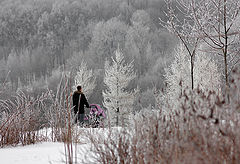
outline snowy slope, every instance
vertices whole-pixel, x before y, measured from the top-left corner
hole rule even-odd
[[[43,142],[32,145],[12,147],[0,148],[0,164],[60,164],[64,164],[65,158],[65,148],[64,143],[56,142]],[[93,158],[96,158],[96,154],[94,154],[90,151],[91,149],[91,142],[87,136],[90,134],[96,137],[99,136],[104,138],[108,137],[109,129],[95,128],[84,128],[74,127],[74,132],[81,134],[79,137],[79,143],[82,143],[77,145],[73,144],[73,153],[75,156],[75,146],[77,146],[77,163],[96,163]],[[119,128],[111,128],[112,132],[111,136],[114,137],[116,132],[118,133],[122,129],[118,127]],[[51,129],[42,129],[39,133],[43,134],[50,135]]]
[[[63,143],[43,142],[45,143],[40,143],[33,145],[24,146],[12,147],[4,148],[0,149],[0,164],[47,164],[51,163],[52,164],[56,164],[65,163],[64,160],[65,156],[64,155],[64,145]],[[82,154],[86,154],[88,151],[90,146],[86,144],[81,144],[83,145],[78,145],[78,150],[81,150],[81,152],[82,153],[78,152],[78,162],[82,161],[83,160],[84,162],[84,155],[80,155]]]

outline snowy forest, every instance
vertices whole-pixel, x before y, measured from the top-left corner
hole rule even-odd
[[[237,163],[240,159],[240,89],[240,0],[234,0],[0,0],[0,147],[34,144],[40,142],[63,142],[65,149],[65,163],[79,163],[77,151],[73,152],[72,147],[81,143],[80,138],[87,138],[87,142],[95,147],[90,151],[94,154],[82,163],[222,163]],[[88,129],[95,128],[92,123],[83,127],[76,126],[73,122],[74,118],[72,100],[72,95],[80,84],[90,104],[98,104],[103,108],[107,115],[97,127],[99,135]]]
[[[10,96],[19,89],[34,93],[35,95],[47,89],[56,90],[58,84],[60,80],[61,72],[70,72],[73,83],[78,67],[82,61],[86,62],[87,68],[92,69],[95,78],[97,86],[89,97],[92,102],[99,103],[103,102],[102,92],[105,88],[103,84],[104,71],[104,65],[105,61],[111,59],[118,46],[128,61],[134,60],[134,68],[137,74],[137,78],[135,78],[130,87],[138,85],[141,89],[141,93],[145,95],[142,99],[144,106],[154,105],[152,91],[154,87],[163,88],[163,79],[164,67],[170,62],[171,56],[170,54],[177,40],[159,25],[159,16],[163,15],[164,7],[166,2],[157,0],[147,1],[98,0],[89,0],[76,1],[68,0],[56,1],[52,0],[22,1],[2,1],[0,12],[1,20],[0,34],[1,42],[0,47],[1,69],[1,82],[3,83],[8,75],[6,97]]]

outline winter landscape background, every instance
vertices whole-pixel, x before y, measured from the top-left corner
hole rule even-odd
[[[32,163],[43,160],[42,163],[162,163],[237,163],[240,159],[240,133],[239,129],[240,121],[240,72],[239,68],[240,54],[239,46],[240,40],[240,2],[236,0],[0,0],[0,152],[0,156],[5,156],[4,163],[24,163],[22,156],[26,155],[29,150],[45,154],[49,149],[49,155],[43,155],[42,159],[36,155],[25,157]],[[105,110],[107,117],[101,121],[101,127],[95,128],[94,122],[80,127],[73,124],[74,116],[72,112],[72,95],[77,85],[81,85],[90,104],[98,104]],[[17,151],[27,151],[15,159],[4,154],[21,154]],[[55,155],[50,150],[57,151]]]

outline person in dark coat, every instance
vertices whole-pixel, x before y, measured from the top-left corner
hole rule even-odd
[[[84,115],[85,111],[84,109],[84,105],[86,105],[87,108],[89,108],[89,104],[85,96],[82,91],[82,87],[81,86],[77,86],[77,91],[75,91],[72,98],[73,98],[74,113],[76,118],[75,121],[75,122],[80,121],[78,122],[83,123],[84,119]]]

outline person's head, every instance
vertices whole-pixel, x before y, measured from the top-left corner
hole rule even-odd
[[[78,91],[82,91],[82,87],[81,86],[77,86],[77,89]]]

